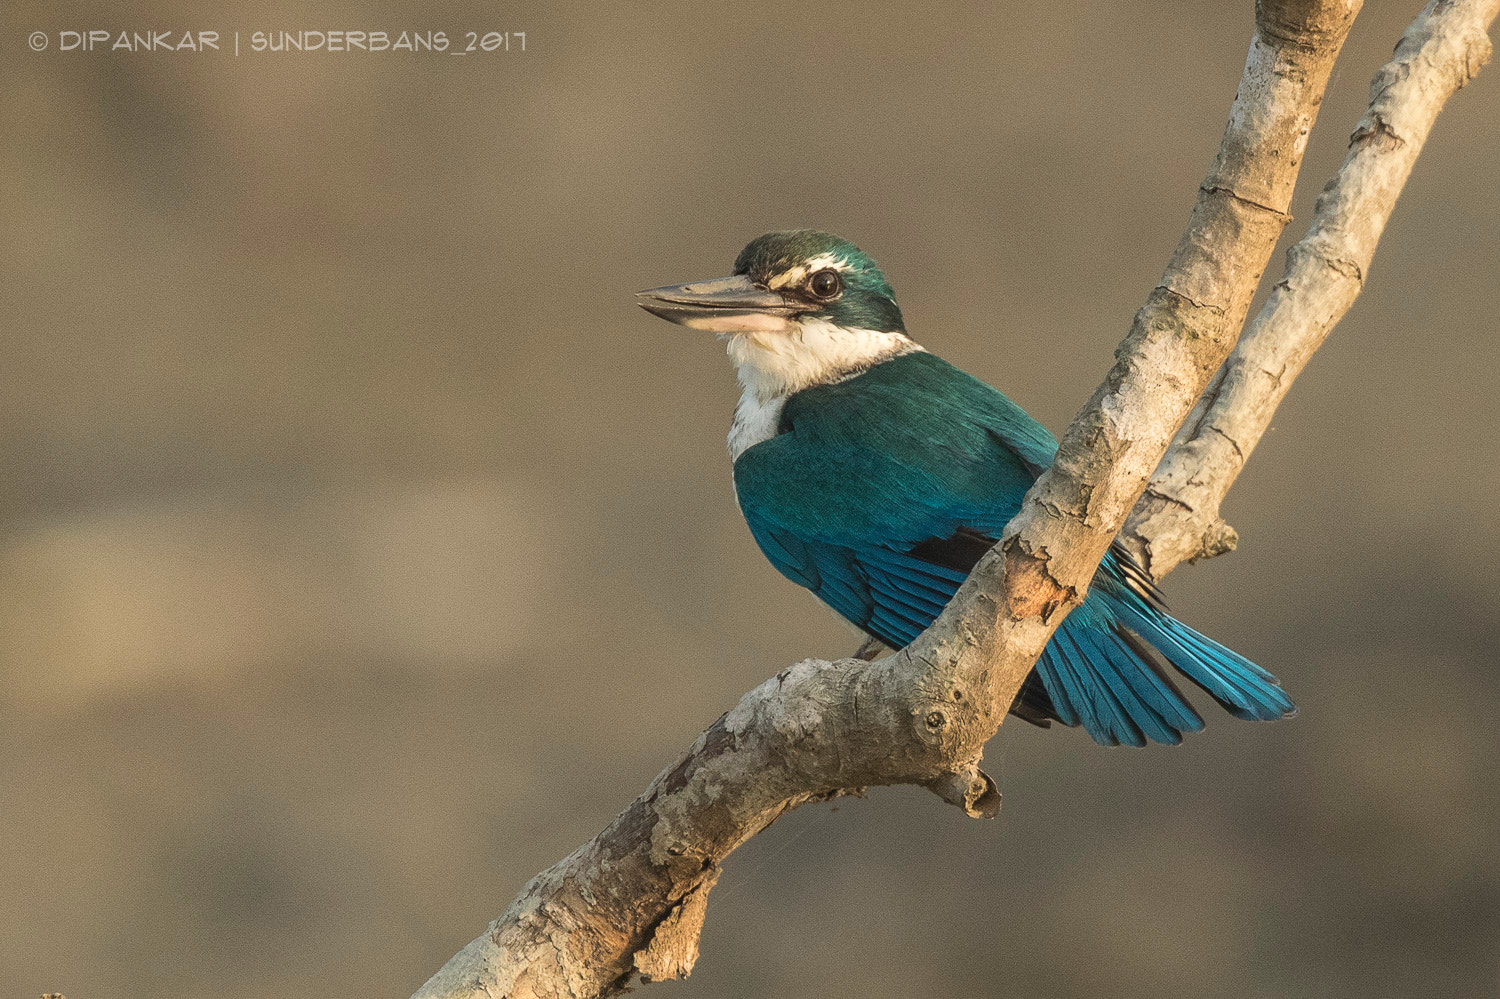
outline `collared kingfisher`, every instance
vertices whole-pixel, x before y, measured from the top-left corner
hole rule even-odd
[[[1024,493],[1053,459],[1057,444],[1049,432],[1003,393],[928,352],[909,337],[891,287],[872,259],[851,243],[828,233],[803,229],[761,235],[740,252],[731,277],[641,291],[637,303],[655,316],[721,336],[743,387],[728,438],[737,500],[755,541],[776,569],[814,594],[864,633],[895,649],[909,644],[933,621],[1020,507]],[[1295,713],[1293,704],[1269,672],[1169,616],[1151,578],[1116,543],[1105,556],[1082,604],[1065,617],[1009,710],[1026,721],[1081,726],[1101,745],[1177,744],[1205,723],[1174,681],[1173,670],[1199,686],[1229,713],[1245,720],[1274,720]]]

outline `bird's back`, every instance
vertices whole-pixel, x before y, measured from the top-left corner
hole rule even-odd
[[[1047,430],[1001,392],[929,352],[915,351],[881,362],[853,376],[791,394],[781,410],[775,436],[745,451],[734,466],[742,507],[748,500],[761,514],[819,523],[831,539],[839,535],[854,543],[918,541],[965,526],[997,530],[1012,516],[1036,475],[1051,462],[1057,444]]]

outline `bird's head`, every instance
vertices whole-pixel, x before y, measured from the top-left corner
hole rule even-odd
[[[753,240],[740,252],[730,277],[653,289],[637,293],[638,304],[654,315],[688,327],[716,333],[725,338],[743,384],[763,398],[785,395],[815,384],[837,380],[892,355],[918,348],[908,339],[894,293],[874,261],[851,242],[823,231],[803,229],[770,233]]]

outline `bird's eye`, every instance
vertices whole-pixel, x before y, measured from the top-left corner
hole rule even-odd
[[[821,270],[812,275],[808,283],[809,290],[817,297],[826,299],[831,298],[838,294],[842,288],[842,281],[838,271],[830,268]]]

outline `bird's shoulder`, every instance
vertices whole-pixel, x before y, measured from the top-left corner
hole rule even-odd
[[[1001,391],[929,351],[914,351],[874,365],[856,376],[839,382],[810,388],[790,397],[781,413],[779,429],[797,431],[804,422],[814,431],[883,436],[896,445],[907,442],[922,446],[957,446],[991,439],[1020,453],[1024,459],[1043,468],[1049,463],[1057,445],[1049,432]]]
[[[820,450],[863,449],[919,466],[935,463],[993,460],[996,447],[1014,454],[1034,475],[1051,462],[1057,446],[1053,435],[1002,392],[932,353],[918,350],[883,361],[854,376],[836,382],[807,388],[788,397],[781,406],[774,435],[742,453],[741,459],[760,459],[797,452],[809,457]]]
[[[1040,469],[1050,462],[1055,445],[1048,432],[997,390],[936,356],[917,351],[884,362],[844,381],[806,389],[786,399],[776,435],[745,450],[733,465],[736,490],[746,519],[793,530],[805,537],[916,542],[933,537],[945,537],[962,524],[990,528],[992,519],[1002,524]]]

